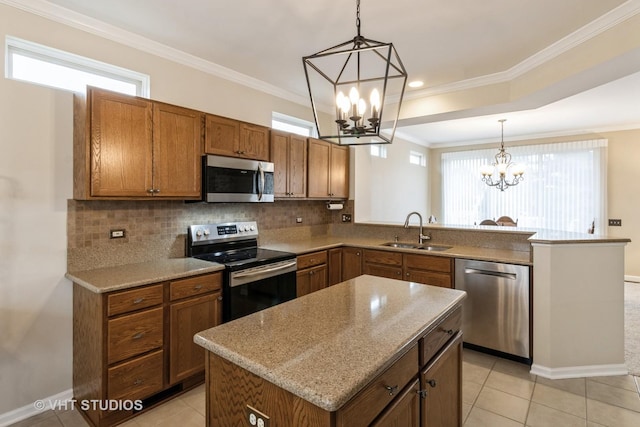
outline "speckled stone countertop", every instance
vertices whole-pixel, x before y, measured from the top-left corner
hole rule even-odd
[[[267,243],[261,246],[267,248],[295,253],[299,255],[310,252],[344,246],[399,252],[459,258],[467,258],[479,260],[527,265],[532,265],[529,252],[478,247],[453,245],[450,249],[442,251],[428,251],[421,249],[395,248],[381,245],[389,241],[374,238],[342,237],[335,237],[327,236],[301,240],[292,240],[280,243]]]
[[[206,349],[298,396],[328,411],[336,411],[376,376],[389,366],[445,315],[462,302],[465,292],[365,275],[195,334],[194,341]]]
[[[66,277],[72,281],[96,293],[103,293],[153,283],[223,270],[223,265],[191,258],[176,258],[110,267],[66,273]]]

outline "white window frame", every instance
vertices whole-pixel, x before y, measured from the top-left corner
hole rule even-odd
[[[295,117],[273,111],[272,114],[272,128],[275,129],[298,134],[303,136],[317,138],[318,136],[316,127],[312,122]],[[302,128],[306,130],[308,129],[308,134],[296,131],[297,128]],[[286,125],[292,126],[290,128]]]
[[[13,79],[65,90],[70,89],[37,81],[25,80],[14,76],[13,56],[18,55],[95,75],[135,85],[137,96],[150,98],[150,76],[145,74],[109,64],[25,40],[10,36],[5,37],[5,78]]]
[[[409,153],[409,162],[410,164],[419,166],[426,167],[426,156],[422,153],[415,151],[411,150]],[[419,162],[415,162],[411,159],[416,158]]]
[[[379,144],[373,144],[371,145],[370,146],[370,155],[373,157],[383,158],[387,158],[387,147],[383,145]]]

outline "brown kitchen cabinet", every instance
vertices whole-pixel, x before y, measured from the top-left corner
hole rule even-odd
[[[361,248],[349,247],[344,247],[342,251],[342,280],[348,280],[363,274],[362,267],[363,251]]]
[[[296,291],[298,297],[314,292],[327,287],[328,274],[327,261],[327,250],[297,256],[298,270],[296,276]]]
[[[307,138],[302,136],[276,130],[272,130],[270,140],[271,160],[274,164],[274,197],[293,198],[304,198],[307,194]]]
[[[308,198],[341,199],[347,199],[349,195],[349,147],[345,146],[341,146],[313,138],[308,138]]]
[[[398,397],[370,427],[420,427],[420,396],[419,398],[420,382],[415,379]],[[437,427],[437,424],[432,425]],[[432,424],[426,424],[430,426]]]
[[[205,115],[205,144],[204,149],[205,153],[226,156],[269,161],[270,151],[269,147],[270,131],[268,127],[261,126],[210,114]]]
[[[193,110],[145,99],[89,87],[85,97],[78,93],[74,97],[74,198],[83,200],[92,199],[147,199],[151,198],[193,200],[201,198],[201,157],[203,150],[203,114]]]
[[[363,273],[383,277],[392,278],[430,285],[453,288],[453,258],[419,254],[395,252],[389,251],[365,249],[363,261]]]
[[[343,253],[343,248],[334,248],[328,250],[328,286],[334,285],[343,281],[343,263],[342,259]]]
[[[205,357],[204,350],[193,342],[193,334],[221,323],[221,273],[217,272],[178,280],[147,285],[124,290],[105,293],[96,293],[74,282],[73,287],[73,387],[74,397],[77,401],[140,400],[144,409],[157,402],[189,389],[203,382]],[[82,414],[95,426],[100,427],[116,425],[138,413],[132,407],[110,410],[90,406]]]

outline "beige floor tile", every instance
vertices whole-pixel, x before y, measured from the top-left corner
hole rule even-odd
[[[463,388],[462,393],[462,398],[463,402],[473,405],[475,402],[482,388],[482,385],[471,381],[463,380],[462,387]]]
[[[640,413],[639,413],[591,399],[587,399],[587,420],[593,422],[609,427],[636,427],[640,426]]]
[[[133,418],[118,426],[119,427],[138,427],[141,425],[137,422],[137,418]]]
[[[464,349],[463,354],[463,361],[473,364],[477,366],[481,366],[487,368],[492,369],[495,363],[498,358],[494,356],[479,352],[467,349]]]
[[[571,427],[586,427],[586,419],[582,418],[536,403],[532,403],[530,407],[526,422],[526,427],[550,427],[554,426]]]
[[[540,383],[536,383],[532,399],[532,401],[582,418],[586,418],[586,398],[569,392],[544,385]]]
[[[473,406],[469,404],[463,402],[462,407],[462,415],[463,425],[466,420]]]
[[[587,427],[606,427],[601,424],[589,421],[587,421]]]
[[[468,362],[464,361],[463,364],[463,375],[462,373],[463,380],[469,381],[483,385],[491,371],[491,369],[486,367],[481,366]]]
[[[141,426],[153,426],[167,418],[173,416],[188,412],[197,413],[194,409],[189,406],[181,399],[176,398],[166,402],[135,418],[136,422]]]
[[[68,410],[66,411],[57,411],[56,413],[59,419],[62,423],[64,427],[88,427],[90,426],[78,410]]]
[[[610,376],[596,377],[588,378],[587,381],[592,381],[601,383],[609,385],[615,387],[620,388],[637,393],[638,391],[634,376],[628,375],[625,376]]]
[[[493,370],[521,378],[527,380],[535,382],[537,376],[530,373],[530,366],[525,364],[505,359],[497,359],[495,364]]]
[[[31,417],[13,424],[9,427],[21,427],[32,426],[39,422],[41,422],[51,417],[56,418],[54,410],[48,410],[39,413]]]
[[[56,415],[52,412],[49,416],[43,417],[39,415],[35,417],[28,418],[17,423],[12,424],[11,427],[63,427],[63,425]]]
[[[587,398],[622,407],[633,411],[640,412],[640,397],[637,392],[619,388],[590,380],[587,380]]]
[[[586,382],[585,378],[562,379],[556,380],[547,379],[542,377],[538,377],[536,382],[547,386],[562,390],[575,394],[579,396],[586,396]]]
[[[464,427],[523,427],[523,424],[482,409],[478,407],[474,407],[469,414],[464,424]]]
[[[180,397],[188,406],[196,411],[203,416],[206,415],[206,399],[205,394],[206,393],[202,392],[197,394],[184,395]]]
[[[531,401],[485,386],[480,393],[476,402],[475,407],[487,410],[521,423],[525,422],[530,402]]]
[[[498,390],[527,399],[531,399],[535,384],[534,382],[519,377],[493,370],[486,380],[485,385]]]
[[[174,427],[178,426],[183,427],[205,427],[205,417],[194,410],[191,409],[177,413],[167,414],[161,419],[156,419],[152,421],[144,420],[146,421],[138,421],[140,427]]]

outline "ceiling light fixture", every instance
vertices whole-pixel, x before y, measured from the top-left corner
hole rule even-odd
[[[418,88],[423,86],[424,84],[424,82],[419,80],[417,80],[409,83],[408,86],[412,88]]]
[[[340,145],[358,145],[391,143],[394,136],[407,78],[407,73],[392,43],[379,42],[363,37],[360,31],[360,0],[356,1],[356,21],[357,35],[351,40],[302,58],[312,107],[319,138]],[[335,118],[326,120],[320,115],[318,106],[322,104],[331,105],[330,109],[334,110]],[[389,130],[385,134],[381,134],[381,126],[386,111],[386,117],[395,116]],[[388,105],[392,103],[397,103],[395,110]],[[362,94],[368,97],[369,104],[362,98]]]
[[[491,165],[486,165],[481,168],[482,180],[484,182],[489,186],[496,187],[502,191],[511,186],[517,185],[523,178],[524,169],[523,165],[511,163],[511,156],[504,148],[504,123],[506,119],[499,120],[502,129],[501,146],[498,152],[495,156],[495,162]],[[497,172],[498,178],[495,182],[492,178],[493,172]],[[510,182],[507,178],[510,172],[513,177]]]

